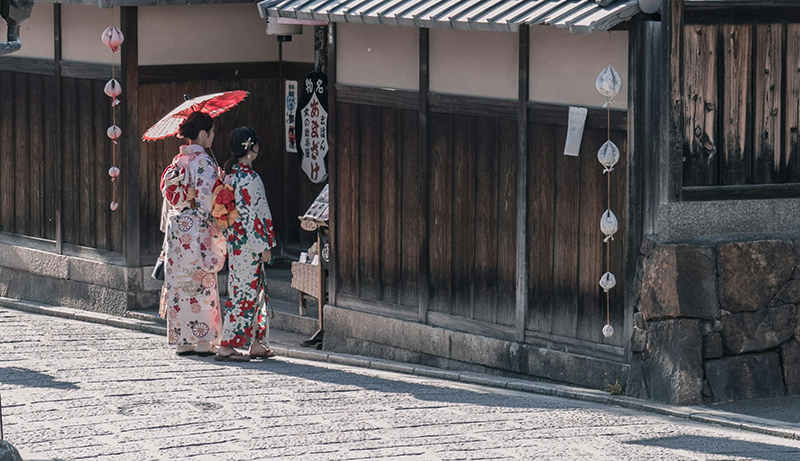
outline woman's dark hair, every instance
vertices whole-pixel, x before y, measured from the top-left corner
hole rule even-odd
[[[190,114],[181,124],[179,128],[179,136],[186,139],[192,140],[196,139],[201,131],[210,131],[213,126],[213,120],[211,116],[205,113],[195,111]]]
[[[252,150],[252,146],[258,143],[258,139],[254,130],[248,127],[237,127],[231,132],[229,137],[232,156],[225,162],[224,169],[226,173],[231,173],[232,166],[240,160],[240,159],[248,154],[249,150],[246,146],[249,139],[251,148]]]

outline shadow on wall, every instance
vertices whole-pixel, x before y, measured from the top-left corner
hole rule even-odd
[[[46,388],[73,389],[79,389],[79,387],[73,383],[55,380],[54,377],[44,373],[24,368],[14,367],[4,367],[0,369],[0,383],[2,384],[27,387]]]
[[[728,439],[730,438],[685,435],[648,439],[629,442],[631,444],[658,447],[674,450],[684,450],[696,453],[705,453],[711,455],[717,455],[732,456],[769,461],[786,461],[800,459],[800,448],[793,448],[779,445]]]

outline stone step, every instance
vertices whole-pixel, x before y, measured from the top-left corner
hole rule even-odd
[[[270,329],[275,329],[295,333],[309,337],[317,331],[318,325],[316,306],[309,306],[308,315],[304,316],[299,315],[297,303],[292,303],[279,299],[271,299],[269,304],[275,316],[270,319]],[[144,311],[129,311],[125,313],[125,317],[161,325],[165,325],[166,321],[158,316],[158,310],[148,310]],[[225,298],[221,298],[221,302],[225,302]]]

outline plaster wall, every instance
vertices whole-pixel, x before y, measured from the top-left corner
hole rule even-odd
[[[21,50],[7,57],[9,58],[20,57],[46,59],[52,59],[54,54],[53,36],[54,32],[53,27],[53,4],[46,4],[36,3],[31,13],[31,17],[22,25],[20,34],[23,46]],[[3,40],[5,40],[5,33],[2,34]],[[1,30],[5,31],[4,25]]]
[[[610,63],[623,78],[623,90],[615,99],[614,108],[625,109],[627,105],[628,61],[628,32],[596,32],[590,35],[580,35],[572,34],[566,29],[561,29],[551,26],[531,26],[530,31],[530,72],[529,97],[530,101],[587,106],[602,106],[606,100],[597,92],[595,84],[597,75]]]
[[[408,90],[418,91],[419,83],[419,29],[408,27],[339,23],[337,27],[337,83],[350,85]]]
[[[517,99],[518,95],[518,35],[513,33],[430,29],[430,88],[431,92],[495,98]]]
[[[266,35],[264,21],[259,16],[257,8],[249,3],[226,5],[156,6],[139,8],[139,65],[151,65],[278,61],[279,54],[277,38]],[[101,32],[111,23],[111,12],[94,6],[74,5],[62,5],[63,60],[104,64],[110,62],[111,53],[100,41]],[[283,44],[283,61],[314,62],[313,27],[304,27],[303,34],[294,36],[292,41]],[[33,12],[40,8],[49,12],[49,23],[44,25],[44,18],[39,20],[43,25],[35,27],[48,27],[47,43],[42,45],[52,49],[52,6],[37,4]],[[114,24],[119,25],[120,8],[114,8]],[[52,58],[52,51],[47,57]]]
[[[262,62],[277,61],[279,54],[277,37],[266,35],[265,22],[259,15],[256,4],[229,4],[224,5],[158,6],[139,8],[139,28],[140,65],[188,64],[234,62]],[[283,44],[283,61],[314,62],[314,50],[313,27],[304,27],[303,34],[293,36],[292,41]]]
[[[75,5],[66,5],[62,6],[62,59],[68,61],[110,64],[112,56],[111,51],[101,42],[101,34],[112,22],[112,14],[109,10],[99,8],[95,6]],[[113,22],[118,28],[120,18],[119,9],[115,8],[113,12]],[[119,55],[115,58],[119,64]]]

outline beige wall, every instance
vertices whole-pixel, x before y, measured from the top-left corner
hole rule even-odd
[[[518,98],[518,35],[514,33],[430,29],[430,90],[434,92],[498,98]]]
[[[162,6],[140,8],[139,16],[140,50],[140,65],[147,65],[229,62],[278,61],[278,45],[276,36],[266,36],[265,21],[260,18],[256,4],[231,4],[226,5]],[[303,34],[293,36],[292,41],[283,45],[283,61],[314,62],[313,27],[304,27]]]
[[[264,20],[260,18],[256,6],[251,4],[227,5],[163,6],[139,8],[139,63],[143,65],[278,61],[278,45],[276,37],[266,35]],[[109,63],[112,55],[100,38],[102,31],[112,22],[110,10],[91,6],[63,4],[62,9],[62,43],[64,60],[94,63]],[[23,50],[17,55],[22,57],[53,58],[53,5],[37,3],[31,18],[23,26]],[[302,35],[294,36],[292,41],[283,45],[283,61],[314,62],[313,27],[305,27]],[[119,27],[119,8],[114,8],[114,24]]]
[[[33,58],[52,59],[54,54],[53,35],[53,4],[36,3],[31,13],[31,17],[22,25],[20,34],[23,46],[21,50],[9,56],[11,57],[24,57]],[[3,40],[5,40],[5,24],[0,21]]]
[[[93,6],[75,5],[62,5],[62,59],[69,61],[96,63],[111,63],[112,53],[101,41],[102,32],[111,24],[112,16],[110,11]],[[113,21],[119,28],[119,8],[114,8],[113,13]],[[117,54],[116,59],[118,63],[120,58]]]
[[[417,28],[406,27],[339,23],[337,27],[337,82],[343,84],[412,90],[417,90],[419,82],[419,32]]]
[[[606,99],[596,91],[595,83],[597,75],[610,63],[623,78],[623,89],[611,108],[626,109],[627,99],[628,69],[627,62],[627,32],[596,32],[590,35],[574,35],[567,30],[549,26],[532,26],[530,30],[530,101],[590,106],[602,106]]]

